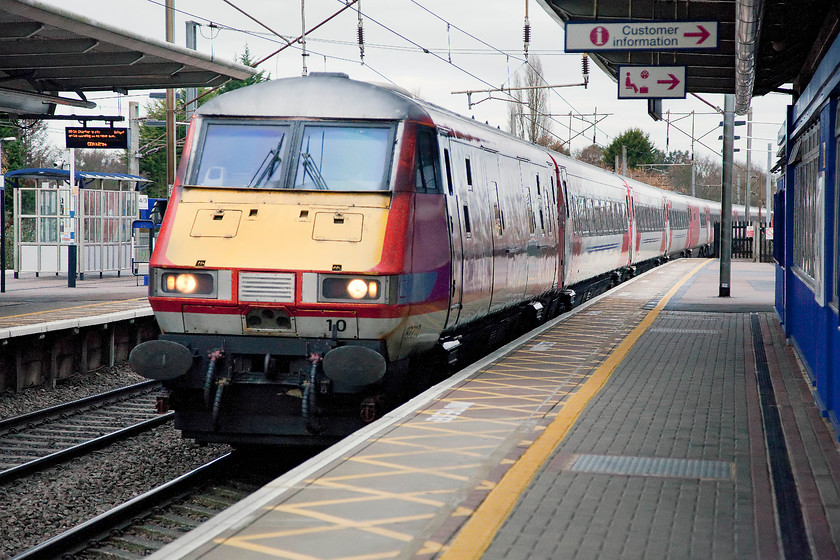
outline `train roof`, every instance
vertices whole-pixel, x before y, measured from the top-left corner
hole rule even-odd
[[[373,84],[349,79],[346,73],[312,73],[308,76],[277,79],[238,89],[219,96],[203,105],[197,110],[197,114],[204,116],[283,117],[399,120],[406,119],[429,120],[428,113],[421,104],[411,98],[410,94]]]

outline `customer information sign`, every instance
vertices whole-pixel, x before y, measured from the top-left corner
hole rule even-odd
[[[565,52],[624,51],[676,51],[714,49],[718,47],[718,21],[639,21],[624,22],[570,21],[566,23]]]

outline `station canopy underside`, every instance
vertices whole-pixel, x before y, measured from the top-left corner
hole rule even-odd
[[[539,0],[557,20],[612,22],[632,20],[637,21],[718,21],[719,49],[712,51],[676,52],[664,50],[655,52],[625,51],[598,52],[590,54],[598,65],[615,78],[620,65],[687,65],[686,91],[697,93],[736,93],[736,56],[739,40],[736,27],[739,16],[743,19],[751,17],[747,11],[751,5],[761,6],[762,1],[710,0],[625,0],[621,1],[577,0]],[[755,62],[752,95],[760,96],[773,91],[785,84],[793,84],[793,94],[797,96],[815,70],[821,56],[840,29],[840,19],[837,4],[828,0],[764,0],[763,7],[755,12],[758,23],[758,40],[755,44],[750,37],[741,37],[740,42],[753,50]]]
[[[91,109],[96,106],[85,98],[85,92],[104,91],[126,92],[130,90],[218,86],[231,79],[246,79],[257,71],[244,65],[222,61],[169,43],[135,35],[64,10],[32,0],[0,0],[0,116],[32,117],[52,115],[57,104]]]

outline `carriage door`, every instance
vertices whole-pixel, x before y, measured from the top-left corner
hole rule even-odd
[[[557,275],[555,288],[563,287],[565,256],[565,230],[567,207],[565,200],[565,187],[566,169],[560,166],[560,173],[552,172],[550,175],[550,205],[549,218],[553,226],[557,228],[554,234],[557,251]]]
[[[566,227],[567,219],[570,215],[567,172],[565,167],[559,167],[558,182],[555,195],[556,200],[558,232],[557,231],[558,257],[558,272],[557,281],[559,287],[565,287],[565,258],[571,254],[571,235],[566,235]],[[554,193],[554,183],[552,179],[552,190]]]
[[[451,277],[449,308],[445,328],[451,328],[457,324],[461,307],[463,275],[463,248],[461,232],[462,228],[460,216],[458,198],[455,194],[452,156],[448,136],[438,136],[441,148],[440,152],[443,160],[442,168],[444,172],[445,187],[445,195],[447,203],[448,223],[450,238],[450,279]]]

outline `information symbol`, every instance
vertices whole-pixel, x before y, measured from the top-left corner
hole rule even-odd
[[[647,70],[643,70],[640,75],[642,79],[646,79],[649,77],[649,73]]]
[[[605,27],[601,26],[596,26],[590,33],[590,39],[592,43],[596,46],[601,46],[605,45],[608,41],[610,36],[608,31]]]

